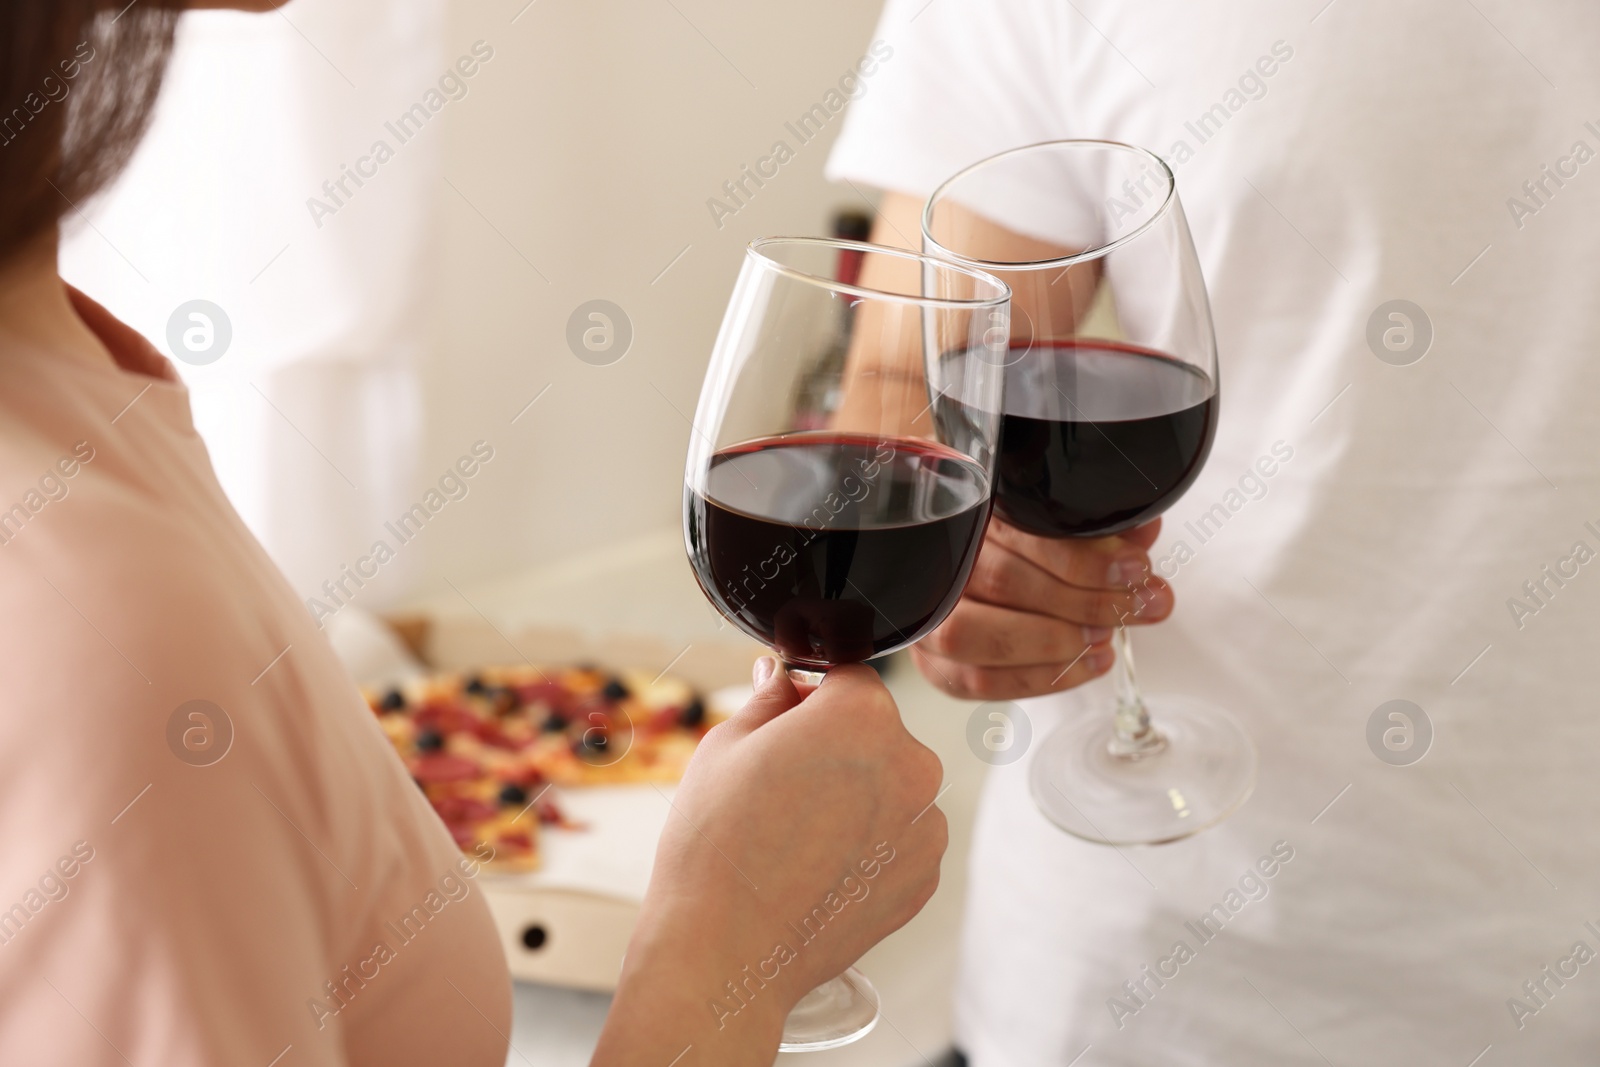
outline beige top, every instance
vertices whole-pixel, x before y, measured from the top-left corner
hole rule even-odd
[[[0,1025],[0,1064],[351,1065],[501,1067],[506,1053],[510,1006],[508,970],[478,882],[395,755],[318,628],[225,498],[190,419],[187,391],[150,344],[115,321],[93,324],[121,367],[0,342]]]

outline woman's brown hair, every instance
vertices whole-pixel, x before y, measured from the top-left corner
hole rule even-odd
[[[0,0],[0,262],[108,183],[126,163],[148,125],[170,53],[181,0]]]

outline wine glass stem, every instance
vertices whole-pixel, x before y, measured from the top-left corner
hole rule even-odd
[[[812,667],[799,667],[791,665],[787,660],[780,657],[780,664],[796,687],[801,689],[803,695],[820,686],[826,672]]]
[[[1148,710],[1140,694],[1137,683],[1129,629],[1125,625],[1118,627],[1113,637],[1116,659],[1115,675],[1116,701],[1113,737],[1109,745],[1112,755],[1134,760],[1154,753],[1166,747],[1166,739],[1152,724]]]

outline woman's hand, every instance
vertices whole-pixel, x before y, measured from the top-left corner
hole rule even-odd
[[[706,735],[679,789],[658,848],[653,877],[594,1064],[670,1063],[689,1045],[695,1049],[684,1063],[771,1064],[785,1016],[802,995],[837,974],[918,912],[935,891],[947,838],[946,818],[933,804],[943,772],[936,756],[907,732],[890,695],[870,668],[837,667],[804,699],[771,659],[757,665],[757,692],[744,709]]]
[[[1116,625],[1156,623],[1170,615],[1175,603],[1170,585],[1151,573],[1148,550],[1160,531],[1160,519],[1117,536],[1094,539],[1046,539],[1026,533],[993,518],[963,598],[945,622],[914,648],[913,657],[928,680],[953,696],[981,700],[1010,700],[1070,689],[1109,671],[1115,660],[1109,641]]]

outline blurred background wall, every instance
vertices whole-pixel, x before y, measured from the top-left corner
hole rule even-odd
[[[320,595],[380,539],[397,545],[389,527],[481,440],[495,456],[407,543],[348,599],[374,610],[527,566],[544,564],[678,524],[682,463],[699,384],[745,242],[763,234],[823,233],[834,208],[868,206],[859,192],[822,181],[824,159],[842,121],[840,81],[867,53],[878,5],[829,0],[768,6],[708,0],[295,0],[278,15],[187,15],[155,129],[121,184],[73,221],[63,271],[167,351],[169,317],[185,301],[203,297],[225,310],[234,332],[230,350],[213,364],[179,364],[225,487],[302,596]],[[569,319],[592,299],[615,304],[613,348],[577,357],[568,342]],[[474,69],[417,130],[392,126],[465,57]],[[336,196],[346,167],[376,174]],[[391,144],[392,160],[362,163],[379,139]],[[611,363],[619,339],[632,329],[627,354]],[[158,194],[176,183],[183,207]],[[723,186],[742,181],[741,205]]]
[[[682,464],[701,376],[746,242],[760,234],[823,233],[831,207],[862,198],[822,181],[821,170],[842,115],[805,145],[786,126],[822,100],[867,49],[877,5],[846,0],[745,5],[721,0],[540,0],[502,33],[481,3],[455,3],[450,34],[456,42],[503,33],[505,62],[447,134],[446,171],[550,281],[544,283],[461,199],[445,191],[438,330],[427,393],[430,399],[429,470],[456,455],[466,429],[490,411],[503,422],[547,384],[550,390],[504,436],[506,491],[481,500],[471,518],[445,530],[424,581],[436,581],[448,570],[471,574],[577,551],[679,520]],[[572,356],[564,336],[568,317],[579,304],[598,297],[618,304],[633,322],[633,345],[619,363],[593,367]],[[714,218],[708,198],[736,207],[721,187],[770,154],[779,140],[795,152],[761,188],[745,180],[752,194],[736,214]]]

